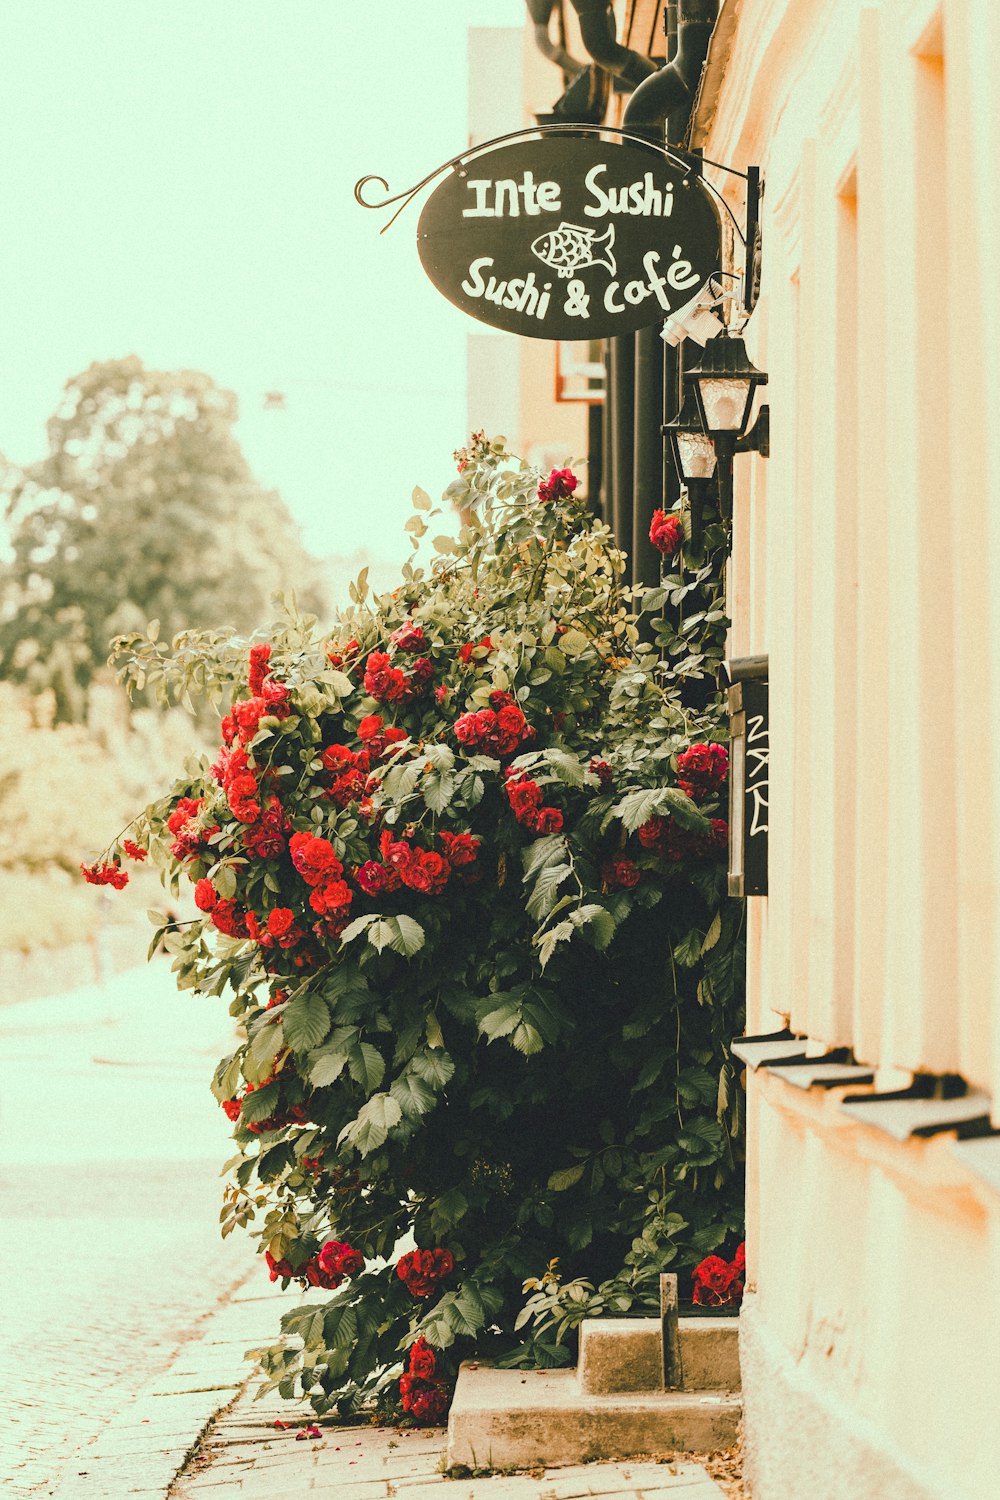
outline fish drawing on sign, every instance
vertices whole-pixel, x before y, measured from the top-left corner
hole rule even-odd
[[[605,232],[596,238],[593,230],[568,223],[564,221],[558,227],[535,240],[531,246],[532,253],[547,266],[556,271],[560,278],[567,279],[580,269],[592,265],[604,265],[613,276],[618,268],[612,250],[615,238],[614,225],[610,224]]]

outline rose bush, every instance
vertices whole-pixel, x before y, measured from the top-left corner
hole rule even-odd
[[[647,599],[664,650],[642,643],[612,537],[577,498],[569,470],[540,476],[478,437],[450,494],[466,518],[458,537],[438,536],[430,569],[406,564],[400,589],[371,601],[362,578],[332,639],[293,613],[253,646],[220,632],[177,636],[172,646],[136,634],[116,642],[118,671],[129,687],[159,682],[179,699],[206,694],[223,712],[219,755],[191,762],[170,792],[126,830],[175,893],[190,882],[198,918],[155,922],[181,987],[230,1000],[240,1043],[216,1070],[212,1089],[235,1128],[222,1228],[249,1227],[274,1279],[337,1289],[330,1302],[287,1312],[282,1339],[259,1356],[283,1395],[308,1394],[317,1412],[374,1399],[423,1421],[440,1419],[459,1357],[479,1352],[520,1363],[560,1363],[569,1350],[522,1314],[525,1280],[550,1261],[609,1283],[608,1309],[657,1303],[660,1270],[693,1265],[739,1232],[741,1097],[725,1044],[740,1026],[742,905],[725,898],[725,713],[711,677],[725,647],[719,573],[724,539]],[[419,490],[408,530],[419,544],[433,502]],[[116,881],[125,871],[115,846],[94,867]]]

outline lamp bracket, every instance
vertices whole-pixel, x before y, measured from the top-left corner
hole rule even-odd
[[[765,404],[760,407],[756,420],[745,435],[736,442],[735,449],[736,453],[755,451],[765,458],[769,457],[770,447],[769,438],[770,434],[769,423],[769,406]]]

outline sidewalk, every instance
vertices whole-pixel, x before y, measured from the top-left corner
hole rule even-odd
[[[620,1500],[657,1500],[677,1494],[679,1500],[721,1500],[740,1491],[720,1487],[701,1464],[686,1458],[592,1464],[522,1473],[445,1478],[445,1429],[404,1429],[336,1426],[320,1422],[318,1440],[297,1435],[315,1418],[307,1404],[283,1401],[275,1394],[256,1401],[259,1380],[242,1357],[246,1349],[273,1337],[282,1296],[254,1273],[240,1283],[229,1300],[203,1320],[200,1332],[183,1346],[168,1371],[150,1382],[125,1407],[110,1417],[97,1440],[80,1452],[71,1472],[50,1495],[53,1500],[307,1500],[324,1493],[342,1500]]]

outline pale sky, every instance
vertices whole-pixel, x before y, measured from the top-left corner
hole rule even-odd
[[[45,424],[67,379],[94,360],[137,354],[151,368],[201,368],[241,398],[240,438],[258,477],[281,490],[314,551],[405,556],[396,541],[415,482],[436,494],[454,474],[450,451],[465,440],[465,333],[476,326],[441,297],[420,269],[414,238],[421,198],[381,237],[382,217],[355,206],[353,183],[376,171],[398,192],[461,149],[467,141],[466,27],[524,24],[524,0],[160,0],[6,0],[0,25],[0,90],[3,100],[0,194],[5,226],[0,252],[0,453],[22,465],[43,456]],[[285,392],[287,410],[264,411],[264,392]]]

